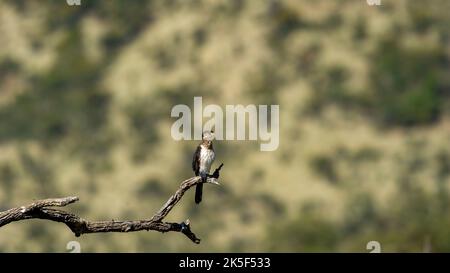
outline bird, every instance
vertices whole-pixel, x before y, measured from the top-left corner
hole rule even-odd
[[[215,152],[213,148],[213,139],[215,138],[214,131],[206,131],[202,133],[202,141],[197,147],[193,155],[192,168],[196,176],[200,176],[203,182],[196,185],[195,196],[195,203],[199,204],[202,200],[203,183],[205,183],[209,174],[212,164],[215,158]]]

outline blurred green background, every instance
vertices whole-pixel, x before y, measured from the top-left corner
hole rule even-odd
[[[0,4],[0,211],[37,199],[77,195],[81,201],[66,208],[89,220],[140,219],[151,216],[174,191],[182,180],[192,176],[191,158],[198,141],[173,141],[169,130],[175,119],[170,117],[171,108],[177,104],[193,105],[193,96],[203,96],[203,104],[280,104],[280,146],[275,152],[260,152],[258,142],[240,141],[219,141],[215,144],[217,163],[224,162],[221,187],[205,186],[202,205],[196,206],[190,190],[166,220],[179,222],[189,218],[194,232],[203,240],[198,246],[179,233],[142,232],[123,234],[88,234],[77,238],[62,224],[36,220],[12,223],[0,229],[0,252],[66,252],[66,243],[72,240],[80,241],[82,252],[311,252],[366,252],[367,241],[379,241],[383,252],[450,252],[450,65],[450,0],[381,0],[381,6],[369,6],[364,0],[242,1],[237,0],[169,1],[81,1],[81,6],[68,6],[64,0],[25,1],[3,0]]]

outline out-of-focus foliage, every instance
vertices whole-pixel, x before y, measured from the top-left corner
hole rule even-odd
[[[0,180],[0,210],[41,198],[71,195],[81,196],[80,202],[67,208],[89,219],[137,219],[151,216],[167,199],[183,179],[191,176],[190,163],[196,141],[174,141],[170,135],[172,107],[177,104],[193,106],[193,96],[203,96],[203,104],[280,104],[280,147],[275,152],[260,152],[257,143],[246,141],[217,141],[217,163],[224,162],[221,187],[205,187],[202,205],[195,205],[190,191],[169,217],[170,221],[190,220],[202,243],[196,246],[177,233],[94,234],[75,238],[65,226],[41,221],[13,223],[0,229],[0,251],[38,251],[65,252],[67,242],[76,239],[81,243],[82,251],[129,252],[204,251],[345,251],[366,252],[367,241],[379,241],[383,251],[450,251],[450,213],[449,192],[450,170],[450,130],[449,1],[382,0],[382,6],[368,6],[364,0],[330,1],[326,0],[220,1],[105,1],[81,0],[81,6],[70,6],[59,0],[31,1],[8,0],[0,2]]]

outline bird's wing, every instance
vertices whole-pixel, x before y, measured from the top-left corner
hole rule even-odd
[[[193,156],[192,167],[193,170],[198,177],[199,173],[200,163],[200,159],[201,145],[197,146],[196,150]]]

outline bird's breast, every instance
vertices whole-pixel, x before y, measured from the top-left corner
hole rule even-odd
[[[215,158],[215,154],[213,150],[211,149],[205,148],[203,146],[200,152],[200,172],[209,172],[212,164]]]

